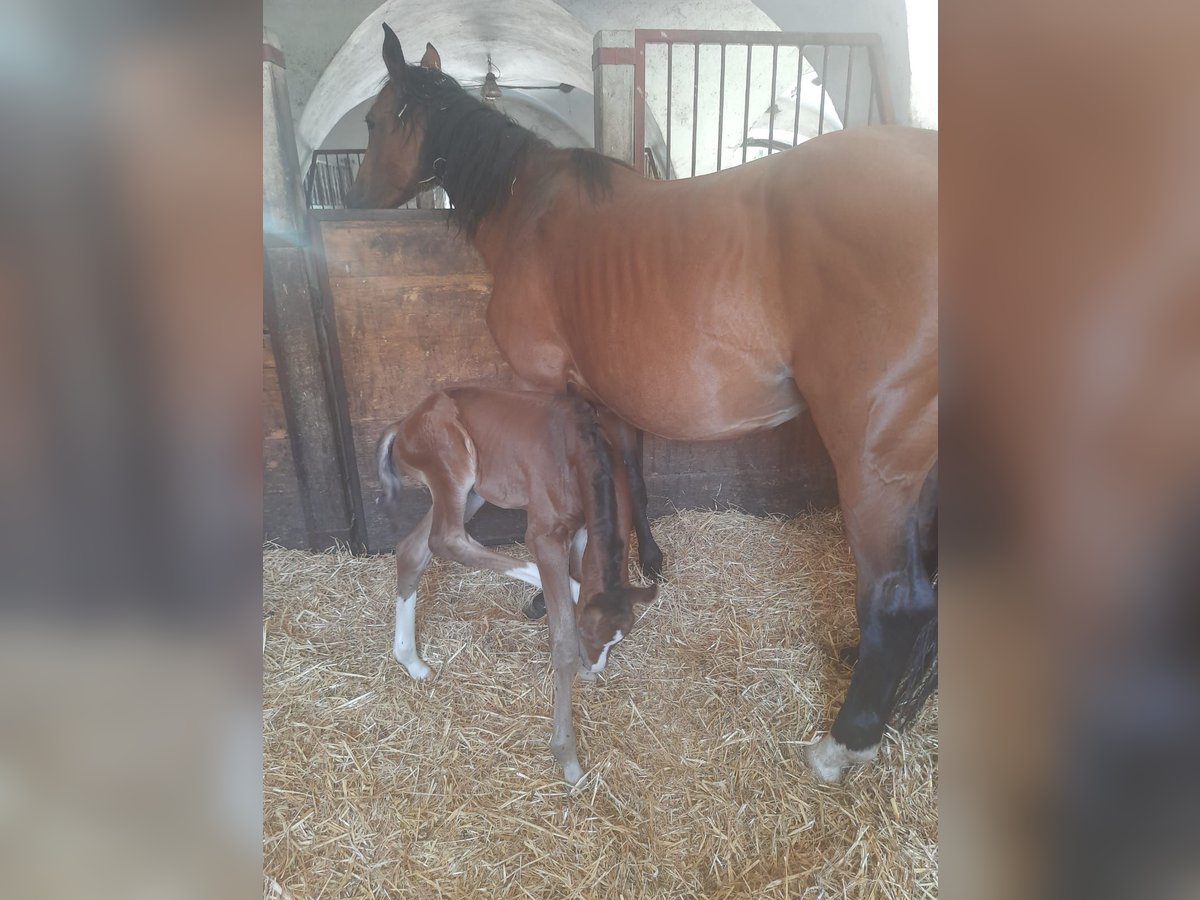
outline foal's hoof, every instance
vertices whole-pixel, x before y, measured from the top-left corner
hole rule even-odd
[[[569,786],[574,787],[578,785],[584,778],[584,773],[581,767],[578,763],[569,763],[564,769],[563,774],[564,780]]]
[[[547,614],[547,610],[544,593],[539,591],[530,601],[523,611],[526,617],[532,620],[536,620],[543,617]]]
[[[665,580],[663,575],[664,561],[662,551],[655,546],[644,551],[639,550],[639,566],[643,575],[647,580],[657,583],[661,583]]]

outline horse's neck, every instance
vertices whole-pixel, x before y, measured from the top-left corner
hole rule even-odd
[[[535,145],[519,164],[509,189],[509,197],[500,207],[482,219],[472,241],[490,272],[495,273],[504,260],[513,257],[513,250],[525,241],[525,227],[534,217],[529,213],[534,206],[546,207],[546,181],[557,176],[570,161],[561,149]]]

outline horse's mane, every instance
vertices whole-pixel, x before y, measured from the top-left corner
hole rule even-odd
[[[421,171],[434,171],[434,160],[444,159],[444,168],[438,166],[441,182],[453,204],[452,218],[471,236],[483,218],[500,207],[511,192],[518,165],[533,151],[552,151],[552,145],[463,89],[453,78],[436,70],[408,65],[402,103],[418,103],[426,112],[426,134],[422,151]],[[591,150],[579,148],[565,151],[576,175],[593,203],[605,198],[611,190],[611,167],[625,164]]]
[[[578,431],[591,464],[590,471],[585,473],[582,488],[590,491],[591,520],[587,523],[589,527],[588,541],[595,540],[601,552],[602,564],[602,586],[606,591],[621,586],[621,566],[624,561],[624,542],[627,536],[620,534],[616,492],[616,484],[612,458],[612,447],[593,406],[581,397],[574,396],[574,410]]]

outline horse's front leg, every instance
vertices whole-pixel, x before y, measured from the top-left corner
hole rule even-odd
[[[578,761],[571,702],[573,680],[580,667],[581,656],[570,585],[567,534],[553,530],[527,535],[527,543],[534,553],[542,578],[543,590],[546,598],[554,680],[552,751],[568,784],[577,785],[583,778],[583,771]]]
[[[936,474],[929,492],[922,492],[920,504],[908,496],[897,498],[889,485],[874,484],[862,491],[860,481],[842,477],[845,470],[839,470],[848,535],[858,566],[857,609],[860,634],[856,661],[849,688],[829,734],[804,750],[805,759],[821,781],[838,781],[846,766],[875,758],[887,723],[901,729],[908,726],[936,687],[937,599],[929,572],[923,563],[921,516],[925,507],[936,509]]]

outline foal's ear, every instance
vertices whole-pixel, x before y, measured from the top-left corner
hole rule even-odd
[[[421,67],[438,71],[441,71],[441,60],[438,52],[431,43],[427,43],[426,50],[420,62]]]
[[[653,585],[649,587],[629,587],[630,599],[633,603],[639,603],[648,604],[654,601],[657,595],[658,589],[658,585]]]
[[[383,23],[383,30],[385,35],[383,45],[383,61],[392,80],[398,84],[402,84],[406,74],[406,64],[399,39],[389,25]]]

